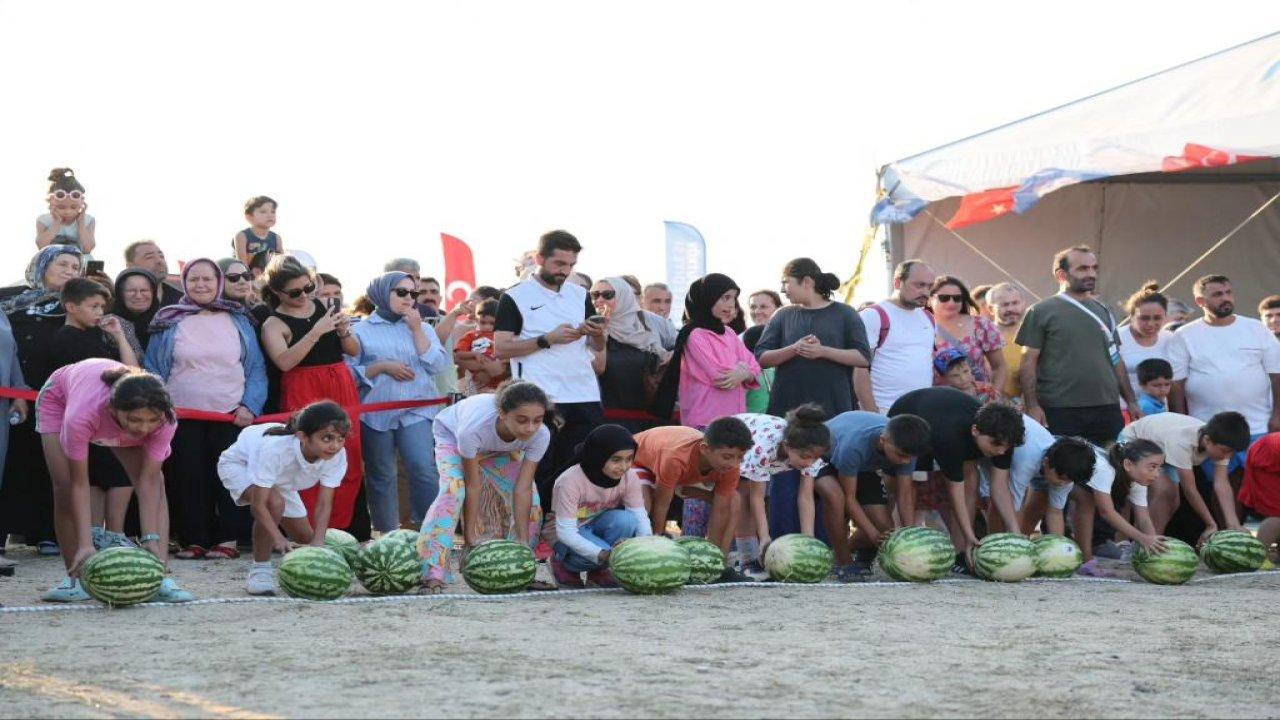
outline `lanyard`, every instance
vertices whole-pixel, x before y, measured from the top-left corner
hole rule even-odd
[[[1112,365],[1117,365],[1120,361],[1119,347],[1115,340],[1113,331],[1099,316],[1088,309],[1079,301],[1063,292],[1059,292],[1058,297],[1072,304],[1098,324],[1105,338]]]

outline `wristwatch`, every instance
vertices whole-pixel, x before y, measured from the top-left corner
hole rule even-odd
[[[536,338],[536,343],[539,348],[546,349],[550,349],[551,344],[544,333]]]

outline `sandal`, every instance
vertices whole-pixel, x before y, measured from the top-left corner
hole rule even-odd
[[[174,558],[187,560],[202,559],[207,553],[206,549],[199,545],[192,544],[184,547],[179,551],[173,555]]]
[[[204,552],[203,559],[226,559],[231,560],[238,559],[241,555],[240,551],[235,546],[225,545],[215,545]]]
[[[445,585],[444,581],[435,578],[424,581],[420,594],[433,595],[442,594],[445,589]]]

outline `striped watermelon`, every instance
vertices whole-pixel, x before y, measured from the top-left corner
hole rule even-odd
[[[420,534],[416,531],[408,529],[397,529],[382,535],[377,539],[382,540],[388,540],[407,543],[416,547]]]
[[[679,538],[676,542],[690,557],[690,575],[686,584],[710,584],[719,578],[725,567],[725,557],[719,547],[704,538],[688,536]]]
[[[1198,565],[1198,559],[1195,550],[1185,542],[1167,537],[1163,539],[1167,550],[1158,554],[1149,552],[1140,546],[1136,548],[1132,560],[1133,567],[1142,578],[1150,583],[1168,585],[1178,585],[1186,583],[1194,574]]]
[[[278,570],[279,586],[291,597],[313,600],[330,600],[338,598],[347,592],[354,578],[352,569],[338,552],[324,547],[307,546],[292,550],[283,557]]]
[[[359,541],[351,534],[339,529],[328,528],[325,535],[325,547],[337,551],[346,560],[348,564],[353,566],[359,547]]]
[[[773,580],[794,583],[818,583],[826,579],[833,567],[833,553],[825,543],[812,537],[796,533],[792,533],[781,537],[771,542],[765,554],[764,563],[766,569]]]
[[[415,546],[400,541],[380,539],[359,550],[354,559],[353,569],[357,578],[365,589],[374,594],[402,594],[418,586],[422,582],[423,568]]]
[[[1061,535],[1046,534],[1034,541],[1036,572],[1038,576],[1054,578],[1068,578],[1083,564],[1083,553],[1075,542]]]
[[[533,552],[528,546],[508,540],[499,539],[484,542],[478,545],[467,554],[462,569],[462,575],[467,585],[478,594],[503,594],[524,591],[535,578],[537,566]]]
[[[616,580],[628,591],[639,594],[656,594],[674,591],[690,580],[691,562],[689,554],[676,542],[663,536],[642,536],[626,540],[613,549],[610,558],[610,569]]]
[[[1266,559],[1266,548],[1251,533],[1239,531],[1221,531],[1212,535],[1201,550],[1201,558],[1210,569],[1218,573],[1252,572],[1261,568]]]
[[[1017,582],[1030,577],[1036,572],[1036,546],[1025,536],[1014,533],[995,533],[984,538],[982,542],[973,552],[975,574],[984,579],[999,582]]]
[[[79,573],[80,582],[87,593],[95,599],[112,606],[132,605],[148,601],[158,592],[165,575],[164,565],[153,555],[143,549],[128,547],[111,547],[98,552],[85,561]]]
[[[955,548],[948,534],[935,529],[917,526],[907,526],[894,531],[879,549],[878,561],[882,569],[894,580],[914,582],[927,582],[939,579],[949,574],[955,561]]]

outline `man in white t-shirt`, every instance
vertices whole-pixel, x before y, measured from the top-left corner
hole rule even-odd
[[[566,282],[576,265],[581,246],[573,235],[561,229],[544,234],[539,242],[537,271],[505,292],[499,300],[494,335],[496,355],[501,359],[510,360],[512,377],[536,382],[556,404],[556,413],[562,422],[560,429],[553,429],[550,447],[540,462],[536,478],[544,512],[549,511],[555,474],[569,459],[591,429],[603,422],[603,411],[593,359],[597,355],[603,360],[607,322],[588,322],[596,313],[586,290],[577,284]]]
[[[1236,411],[1245,416],[1254,439],[1280,428],[1280,344],[1259,320],[1236,315],[1232,285],[1227,277],[1215,274],[1199,278],[1193,288],[1195,301],[1204,311],[1204,317],[1184,325],[1173,336],[1166,351],[1174,372],[1170,406],[1171,411],[1187,414],[1206,422],[1219,412]]]
[[[893,294],[886,300],[859,312],[873,353],[870,369],[854,368],[854,382],[859,408],[866,411],[885,413],[899,397],[911,391],[931,386],[933,382],[932,360],[934,347],[935,323],[925,309],[936,273],[921,260],[913,259],[899,263],[893,275]]]

